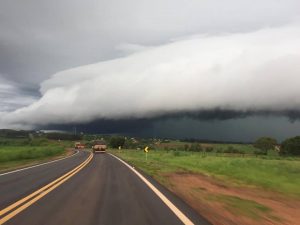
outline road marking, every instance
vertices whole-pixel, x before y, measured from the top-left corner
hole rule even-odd
[[[22,211],[30,206],[60,185],[69,179],[76,174],[81,170],[92,160],[94,154],[90,154],[90,155],[85,161],[75,168],[69,172],[62,176],[45,186],[41,188],[29,195],[0,211],[0,216],[1,216],[12,210],[14,210],[2,218],[0,220],[0,225],[4,223]]]
[[[31,194],[19,200],[11,205],[0,211],[0,216],[1,216],[14,208],[15,208],[33,197],[42,192],[53,185],[58,182],[62,179],[66,177],[75,171],[85,163],[88,159],[81,164],[65,174],[48,184],[39,189]]]
[[[186,225],[192,225],[194,224],[188,217],[184,215],[184,213],[179,210],[173,203],[150,182],[141,174],[127,163],[113,154],[109,153],[109,154],[117,159],[121,162],[137,175],[155,194],[162,200],[177,217]]]
[[[8,172],[7,172],[0,174],[0,176],[2,176],[18,172],[29,169],[41,166],[48,164],[49,164],[59,161],[72,157],[78,154],[79,152],[77,149],[76,153],[66,157],[59,159],[54,160],[52,161],[39,164],[23,168],[15,170]]]

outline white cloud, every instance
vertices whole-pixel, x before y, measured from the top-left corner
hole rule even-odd
[[[186,39],[181,39],[168,44],[139,51],[126,57],[75,68],[57,73],[41,84],[42,98],[29,106],[22,108],[10,113],[3,113],[0,120],[0,126],[22,126],[58,123],[85,122],[103,118],[113,119],[150,117],[161,114],[180,111],[203,110],[218,108],[236,110],[300,110],[300,93],[299,89],[300,79],[300,28],[298,23],[277,28],[268,28],[253,32],[247,33],[224,34],[190,37]]]
[[[144,51],[148,48],[148,49],[152,47],[147,47],[142,45],[132,44],[128,43],[124,43],[119,45],[115,48],[118,50],[127,55],[138,52],[143,51]]]

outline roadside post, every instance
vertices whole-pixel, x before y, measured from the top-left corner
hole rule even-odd
[[[120,146],[118,147],[119,151],[120,153],[122,148],[121,146]]]
[[[147,162],[147,155],[149,151],[149,147],[147,145],[144,150],[146,159]]]

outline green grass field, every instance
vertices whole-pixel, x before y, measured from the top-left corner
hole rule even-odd
[[[144,152],[135,150],[122,150],[121,152],[113,150],[113,153],[119,156],[130,163],[141,169],[163,183],[164,179],[163,174],[174,172],[187,172],[208,174],[235,185],[246,185],[259,187],[291,196],[300,197],[300,160],[297,158],[281,158],[274,159],[270,158],[240,157],[232,157],[216,156],[216,154],[206,154],[189,152],[173,151],[150,151],[146,160]]]
[[[0,148],[0,161],[1,163],[11,161],[25,160],[32,159],[37,159],[45,157],[55,156],[63,153],[64,152],[64,148],[63,147],[53,146],[40,146],[36,147],[28,146],[21,147],[23,146],[10,146],[8,147],[4,147]]]
[[[70,142],[66,142],[50,141],[46,139],[36,139],[32,140],[24,139],[8,139],[0,138],[0,171],[3,171],[33,164],[46,161],[56,157],[62,156],[66,154],[66,147],[72,146]]]
[[[207,147],[210,147],[214,150],[211,152],[225,152],[230,148],[236,149],[245,154],[253,154],[257,149],[251,144],[237,144],[231,143],[233,144],[225,143],[193,143],[177,141],[170,141],[166,143],[161,143],[154,145],[156,149],[161,150],[177,150],[181,151],[184,150],[184,146],[190,146],[196,144],[201,145],[204,151]],[[273,156],[277,156],[278,154],[277,152],[271,151],[268,153]]]

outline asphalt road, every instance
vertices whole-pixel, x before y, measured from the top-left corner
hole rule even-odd
[[[174,225],[183,224],[178,218],[162,200],[133,172],[121,162],[109,154],[96,154],[90,163],[68,180],[53,190],[33,204],[10,219],[4,224],[27,225],[95,225],[99,224],[108,225],[137,225],[158,224],[165,225],[170,224]],[[88,156],[88,152],[82,152],[70,158],[53,163],[0,177],[0,210],[36,190],[72,169],[84,161]],[[150,180],[169,200],[195,224],[209,224],[205,220],[182,201],[155,182]]]

